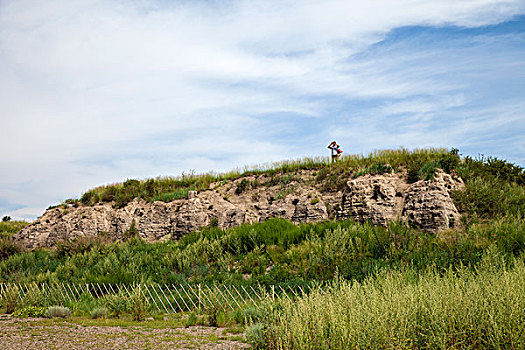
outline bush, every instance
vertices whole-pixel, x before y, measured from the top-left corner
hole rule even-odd
[[[47,307],[28,306],[21,309],[16,310],[13,314],[13,317],[23,318],[34,317],[45,317],[46,315]]]
[[[58,242],[56,249],[56,254],[60,257],[72,256],[76,254],[80,254],[91,251],[93,249],[99,250],[108,244],[112,243],[111,237],[106,233],[100,233],[95,236],[79,236],[71,240],[66,240]]]
[[[109,313],[107,308],[105,307],[98,307],[94,309],[93,309],[91,313],[91,318],[95,319],[104,318],[104,319],[107,318],[108,314]]]
[[[52,306],[48,308],[47,308],[45,316],[49,318],[58,318],[58,317],[62,318],[66,318],[71,316],[71,311],[68,307],[58,306]]]
[[[250,181],[246,179],[242,179],[237,185],[237,186],[235,190],[235,194],[239,195],[245,191],[249,187],[250,183]]]
[[[437,162],[432,161],[425,164],[424,164],[418,172],[418,179],[423,180],[432,180],[434,177],[436,170],[439,166]]]
[[[15,254],[19,253],[23,251],[23,249],[20,244],[14,241],[11,237],[7,236],[0,236],[0,260],[2,260],[6,259]]]
[[[121,314],[122,314],[128,310],[126,298],[119,294],[110,294],[112,295],[107,295],[104,300],[106,308],[107,308],[111,316],[114,317],[119,318]]]
[[[185,321],[185,327],[188,328],[188,327],[197,325],[198,321],[199,321],[197,315],[193,312],[191,312],[188,316],[188,317]]]
[[[5,216],[2,218],[2,222],[7,222],[11,221],[11,217],[9,216]]]
[[[249,307],[242,310],[242,323],[245,324],[252,324],[261,320],[262,318],[261,314],[261,310],[257,307]]]

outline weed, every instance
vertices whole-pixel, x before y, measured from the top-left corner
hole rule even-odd
[[[122,314],[128,310],[127,302],[125,297],[120,294],[109,294],[104,297],[104,303],[109,312],[109,314],[113,317],[119,318]]]
[[[98,307],[94,309],[93,309],[91,313],[91,318],[95,319],[102,318],[104,319],[108,317],[109,311],[106,307]]]
[[[188,316],[188,317],[185,322],[185,327],[188,328],[188,327],[197,325],[199,319],[198,319],[197,315],[193,312],[191,312]]]
[[[71,311],[68,307],[58,306],[50,306],[46,311],[46,317],[51,318],[66,318],[71,316]]]
[[[134,321],[144,321],[146,316],[148,307],[147,306],[147,302],[142,290],[141,284],[138,284],[133,290],[130,296],[129,295],[128,303],[131,314]]]
[[[260,349],[264,348],[265,342],[264,334],[265,332],[265,325],[260,323],[255,323],[248,326],[245,331],[246,339],[253,345],[255,349]]]
[[[47,307],[28,306],[17,310],[13,313],[13,317],[25,318],[32,317],[45,317],[46,315]]]

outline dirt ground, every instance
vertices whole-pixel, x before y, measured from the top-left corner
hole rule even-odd
[[[86,325],[66,320],[59,321],[43,319],[29,319],[1,318],[0,323],[0,349],[11,350],[22,350],[65,349],[69,350],[122,349],[215,349],[227,350],[252,348],[244,342],[242,334],[230,334],[227,329],[197,326],[186,328],[167,327],[163,328],[150,327],[146,324],[138,326]]]

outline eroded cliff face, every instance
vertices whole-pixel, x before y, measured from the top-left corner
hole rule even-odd
[[[432,181],[421,181],[411,184],[405,183],[403,174],[364,175],[356,179],[349,179],[342,191],[323,191],[322,186],[315,181],[315,173],[311,171],[302,171],[286,182],[274,183],[268,175],[253,176],[211,185],[210,189],[200,193],[190,192],[189,198],[166,203],[157,201],[153,203],[136,199],[123,208],[114,210],[110,202],[93,206],[69,205],[47,210],[39,219],[16,234],[13,238],[28,248],[54,247],[58,242],[84,236],[93,236],[103,233],[108,234],[115,240],[125,239],[132,225],[141,239],[152,242],[178,238],[187,233],[214,224],[224,229],[246,223],[260,222],[275,217],[285,218],[297,223],[314,222],[331,219],[352,219],[362,222],[369,221],[379,225],[386,225],[389,221],[399,219],[428,231],[435,232],[459,224],[460,216],[450,197],[450,192],[464,187],[461,180],[439,171]],[[243,191],[237,190],[243,179],[246,185]]]

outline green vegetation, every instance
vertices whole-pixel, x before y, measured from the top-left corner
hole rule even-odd
[[[23,228],[31,223],[24,221],[16,221],[6,220],[4,221],[0,221],[0,237],[5,237],[9,236],[9,237],[18,232]]]
[[[11,218],[6,216],[0,223],[0,260],[5,259],[15,254],[23,251],[22,247],[16,243],[11,240],[11,236],[12,236],[30,223],[23,221],[11,221]]]
[[[47,309],[46,314],[45,316],[49,318],[56,318],[54,317],[61,318],[66,318],[70,316],[71,316],[71,310],[67,307],[59,306],[55,305],[48,308]]]

